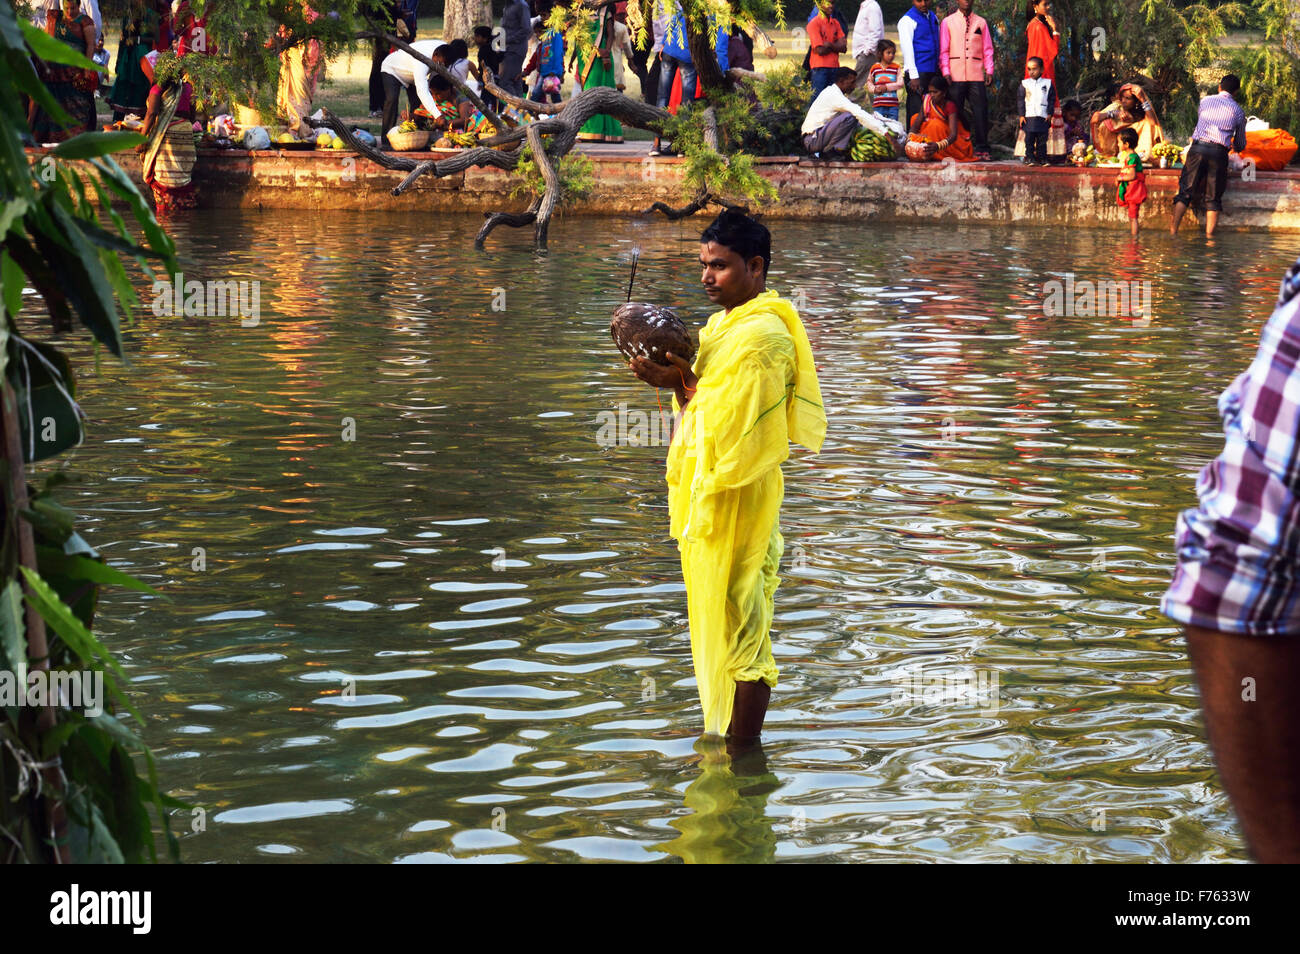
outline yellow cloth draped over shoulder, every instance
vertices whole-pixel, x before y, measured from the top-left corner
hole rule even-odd
[[[780,465],[789,455],[790,440],[815,452],[821,449],[827,423],[809,340],[795,307],[770,290],[731,310],[714,313],[700,333],[700,347],[693,366],[698,388],[683,413],[666,459],[671,535],[678,540],[687,595],[693,661],[707,734],[725,735],[731,723],[736,681],[763,681],[774,687],[778,677],[769,634],[783,543],[778,524],[784,486]]]

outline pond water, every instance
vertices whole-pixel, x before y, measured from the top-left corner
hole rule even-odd
[[[1221,444],[1215,397],[1249,361],[1295,246],[1294,237],[1222,233],[1216,244],[1146,232],[1137,248],[1121,232],[777,222],[770,286],[801,300],[831,418],[824,452],[788,461],[782,527],[787,543],[772,639],[781,670],[761,754],[733,762],[700,733],[677,548],[668,536],[662,446],[601,446],[599,414],[625,406],[627,421],[658,420],[655,397],[623,367],[607,335],[608,315],[626,292],[628,250],[642,249],[636,297],[679,307],[697,328],[711,311],[698,285],[698,218],[685,225],[574,218],[556,223],[549,256],[533,255],[526,234],[499,229],[487,254],[472,251],[476,218],[211,212],[173,223],[189,279],[259,281],[260,318],[139,316],[128,332],[130,369],[75,349],[90,436],[69,465],[83,479],[62,491],[86,537],[112,563],[163,589],[169,601],[118,590],[104,593],[97,625],[128,671],[167,790],[208,810],[201,824],[177,815],[185,861],[1224,861],[1246,857],[1199,731],[1194,685],[1177,628],[1159,614],[1176,513],[1193,501],[1193,475]],[[1045,282],[1150,281],[1151,315],[1043,315]]]

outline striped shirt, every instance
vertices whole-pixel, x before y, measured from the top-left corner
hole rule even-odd
[[[868,83],[872,85],[881,84],[892,84],[898,82],[901,70],[900,64],[894,63],[887,66],[878,62],[872,66],[868,75]],[[899,103],[897,90],[888,90],[884,92],[874,94],[872,101],[873,108],[880,108],[897,107]]]
[[[1192,140],[1215,144],[1240,153],[1245,147],[1245,124],[1246,120],[1244,109],[1225,91],[1202,98],[1198,110],[1198,119]]]
[[[1230,633],[1268,636],[1300,635],[1300,264],[1298,260],[1284,278],[1277,306],[1263,330],[1259,349],[1251,365],[1225,390],[1218,401],[1226,439],[1222,453],[1202,470],[1196,484],[1199,506],[1184,511],[1178,518],[1174,544],[1179,564],[1160,605],[1163,613],[1177,622]]]

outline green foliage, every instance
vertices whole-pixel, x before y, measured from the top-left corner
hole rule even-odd
[[[179,269],[173,244],[158,225],[149,206],[110,155],[144,140],[130,133],[87,133],[70,139],[31,164],[21,144],[26,122],[19,93],[29,95],[57,121],[71,122],[35,74],[31,55],[91,69],[95,65],[15,17],[12,5],[0,4],[0,287],[0,377],[8,384],[20,424],[23,460],[4,458],[0,486],[0,672],[22,674],[29,665],[25,605],[45,621],[49,670],[98,676],[112,701],[102,713],[72,701],[53,705],[54,725],[38,727],[37,706],[8,706],[0,715],[0,858],[41,862],[52,857],[41,820],[48,805],[60,802],[67,818],[66,847],[78,862],[130,862],[156,859],[156,839],[151,807],[173,857],[178,853],[164,810],[180,805],[160,792],[152,755],[129,727],[112,715],[112,704],[140,719],[123,691],[126,674],[92,630],[99,585],[111,583],[145,586],[106,566],[74,530],[74,514],[55,500],[52,492],[64,479],[57,473],[17,511],[18,492],[8,477],[14,469],[75,446],[82,434],[71,363],[55,346],[28,339],[16,321],[28,302],[40,302],[57,332],[81,325],[112,353],[122,356],[121,321],[138,302],[122,258],[131,259],[151,275],[147,260],[158,260],[171,273]],[[36,544],[36,566],[22,564],[18,545],[19,527],[29,525]],[[39,779],[41,763],[60,766],[61,795]],[[52,418],[58,437],[48,441],[33,425]],[[127,208],[142,239],[134,233],[114,202]]]
[[[1257,48],[1236,51],[1229,64],[1230,70],[1241,78],[1242,86],[1240,97],[1246,112],[1267,120],[1271,126],[1286,129],[1294,135],[1300,135],[1300,10],[1287,0],[1258,0],[1255,10],[1265,32],[1266,41]]]
[[[587,198],[595,188],[594,162],[583,153],[571,152],[561,158],[556,165],[556,172],[560,182],[559,206]],[[540,197],[545,189],[545,182],[540,168],[532,157],[531,146],[525,145],[515,172],[521,177],[512,188],[511,197],[527,196]]]
[[[682,190],[689,199],[707,193],[741,205],[776,200],[776,189],[756,172],[753,154],[743,151],[746,143],[762,137],[762,129],[754,115],[752,101],[742,94],[714,91],[709,98],[707,107],[697,102],[691,109],[682,109],[667,125],[665,131],[673,146],[686,159]],[[706,136],[711,126],[716,126],[717,150],[706,144]]]
[[[317,41],[324,62],[359,48],[356,33],[372,28],[366,17],[371,11],[365,0],[312,0],[310,7],[320,16],[308,23],[301,0],[190,0],[196,15],[205,17],[204,52],[186,56],[182,64],[186,77],[192,82],[200,108],[228,103],[252,106],[273,115],[280,67],[279,54],[282,48]],[[105,19],[105,34],[115,36],[121,19]],[[392,30],[392,22],[378,22],[379,26]]]

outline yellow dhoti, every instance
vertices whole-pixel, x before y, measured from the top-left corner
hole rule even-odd
[[[700,382],[682,417],[666,461],[672,535],[678,540],[687,595],[693,661],[707,734],[725,735],[730,724],[737,681],[763,681],[774,687],[779,675],[771,651],[770,630],[783,541],[777,525],[784,486],[779,464],[788,457],[791,439],[817,451],[827,426],[807,335],[793,306],[770,291],[728,312],[715,313],[700,334],[700,349],[693,368]]]

